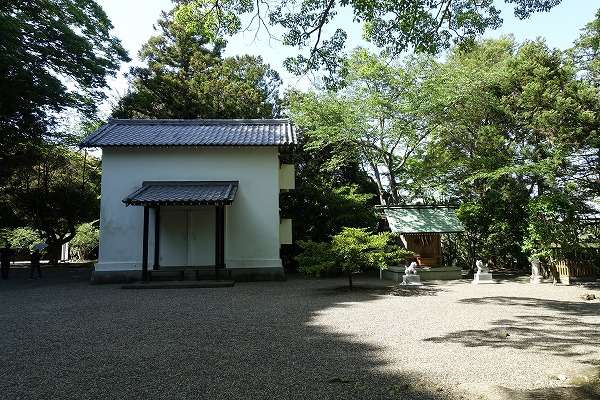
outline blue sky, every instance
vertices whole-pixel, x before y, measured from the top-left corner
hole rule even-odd
[[[498,0],[496,5],[501,8],[504,21],[502,28],[485,33],[485,37],[498,37],[504,34],[513,34],[518,41],[544,37],[550,46],[564,49],[570,47],[585,24],[593,19],[596,12],[600,7],[600,0],[563,0],[562,4],[548,13],[538,13],[527,19],[522,21],[514,17],[511,7]],[[98,0],[99,4],[103,7],[114,25],[114,34],[119,37],[135,63],[137,59],[137,53],[143,43],[154,33],[153,25],[159,17],[162,10],[169,10],[172,6],[171,0]],[[296,49],[284,47],[277,40],[270,40],[264,31],[256,39],[253,32],[241,33],[230,39],[225,55],[246,54],[259,55],[283,76],[284,85],[305,88],[311,84],[308,80],[292,76],[284,70],[282,63],[286,57],[296,54]],[[347,27],[349,38],[347,43],[348,49],[365,44],[361,39],[360,27],[352,22],[352,16],[349,10],[343,10],[336,19],[335,23]],[[127,82],[122,74],[129,66],[123,66],[121,74],[110,82],[111,89],[110,94],[112,98],[117,97],[127,89]],[[279,32],[274,31],[274,36]]]

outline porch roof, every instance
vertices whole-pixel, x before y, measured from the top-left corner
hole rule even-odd
[[[142,186],[126,197],[123,201],[126,205],[148,206],[169,205],[228,205],[232,203],[237,192],[238,186],[238,181],[151,181],[149,182],[143,182]]]
[[[392,206],[383,208],[383,212],[392,231],[405,234],[416,233],[446,233],[461,232],[465,230],[462,224],[458,219],[454,208],[442,206],[429,206],[407,205],[405,206]]]

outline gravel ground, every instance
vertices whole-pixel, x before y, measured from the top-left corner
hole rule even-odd
[[[599,289],[570,286],[535,285],[511,280],[493,285],[472,285],[465,281],[434,284],[418,288],[390,288],[373,278],[358,278],[358,289],[350,293],[340,288],[346,281],[342,279],[306,280],[294,277],[285,282],[239,283],[232,288],[125,291],[114,285],[88,286],[86,269],[47,270],[42,281],[27,281],[25,271],[18,271],[10,281],[0,281],[0,398],[7,399],[430,399],[600,399],[600,300],[582,300],[584,294],[600,295]]]

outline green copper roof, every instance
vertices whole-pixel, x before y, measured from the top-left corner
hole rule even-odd
[[[422,206],[403,206],[401,207],[389,207],[383,209],[385,215],[392,232],[405,233],[442,233],[463,232],[464,228],[458,219],[454,209],[446,207]]]

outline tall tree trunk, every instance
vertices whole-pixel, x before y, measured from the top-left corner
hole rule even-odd
[[[86,169],[87,153],[87,149],[84,149],[84,153],[82,171],[82,191],[85,186]]]
[[[368,163],[370,167],[373,171],[374,179],[378,189],[378,193],[380,200],[380,205],[386,205],[385,192],[381,179],[381,176],[379,172],[376,164],[367,156],[366,156]]]
[[[394,165],[393,159],[393,155],[387,155],[387,163],[386,168],[388,169],[389,179],[389,184],[391,200],[392,204],[398,204],[400,200],[399,197],[398,188],[396,182],[396,176],[393,170]]]

